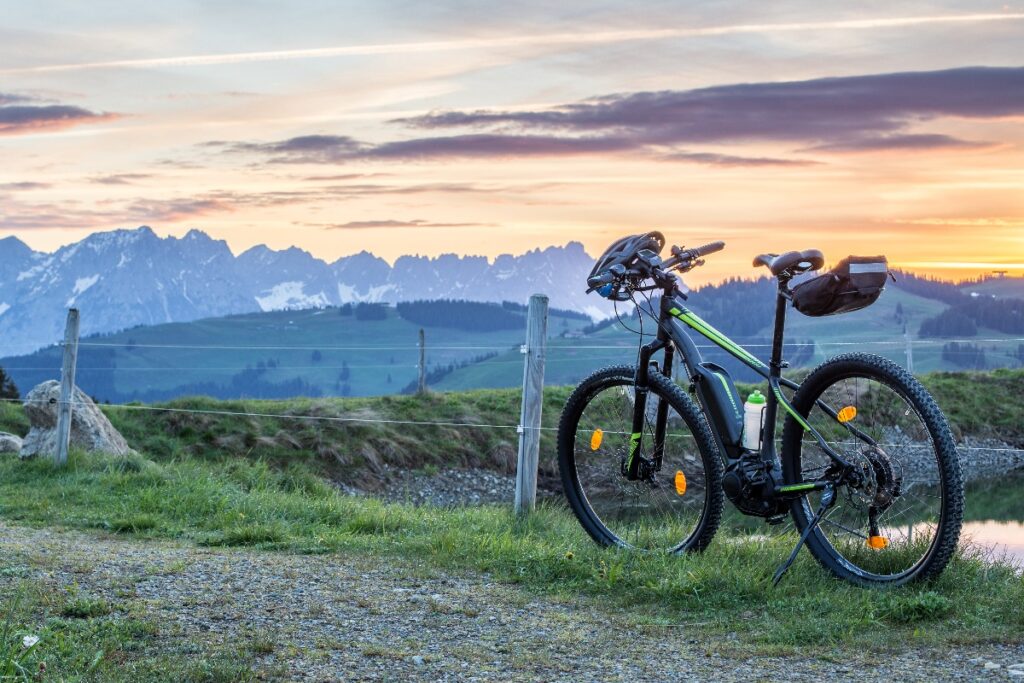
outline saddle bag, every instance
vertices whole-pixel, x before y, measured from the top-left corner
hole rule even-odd
[[[867,307],[878,299],[884,288],[889,273],[886,256],[866,257],[848,256],[837,264],[832,270],[795,286],[792,291],[792,301],[794,308],[805,315],[818,317],[854,311]]]

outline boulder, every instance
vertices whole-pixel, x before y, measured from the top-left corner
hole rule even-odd
[[[89,451],[119,456],[125,456],[134,453],[120,433],[114,428],[106,417],[86,394],[76,387],[72,397],[72,416],[70,438],[71,447]],[[58,411],[60,395],[60,384],[55,379],[38,385],[29,392],[24,401],[24,410],[29,420],[31,429],[24,439],[20,452],[20,457],[51,456],[56,452]]]
[[[13,453],[18,453],[22,446],[22,439],[16,435],[4,432],[0,432],[0,454]]]

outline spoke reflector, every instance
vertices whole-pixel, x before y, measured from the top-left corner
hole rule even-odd
[[[885,548],[889,545],[889,541],[886,537],[880,536],[869,536],[866,541],[867,546],[875,550],[880,550]]]
[[[676,493],[680,496],[684,495],[686,491],[687,485],[686,477],[681,470],[677,470],[674,480]]]
[[[592,434],[590,441],[590,446],[593,451],[597,451],[600,447],[603,440],[603,430],[597,427]]]
[[[839,422],[844,423],[848,422],[854,419],[857,414],[857,410],[855,406],[846,406],[837,412],[837,418]]]

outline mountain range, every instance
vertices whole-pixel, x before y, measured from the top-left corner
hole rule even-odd
[[[321,307],[361,301],[394,302],[429,299],[525,302],[532,293],[547,293],[553,307],[577,310],[599,318],[607,315],[595,297],[586,297],[582,285],[594,262],[578,242],[489,259],[481,256],[402,256],[392,264],[365,251],[329,263],[295,247],[277,251],[260,244],[236,256],[224,241],[195,229],[183,236],[160,238],[147,225],[134,229],[95,233],[52,253],[36,252],[14,236],[0,241],[0,355],[23,354],[61,339],[67,307],[81,309],[81,335],[109,332],[136,326],[185,321],[249,312]]]

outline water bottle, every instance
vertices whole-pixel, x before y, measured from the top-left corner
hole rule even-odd
[[[742,444],[744,448],[751,450],[759,450],[761,445],[761,433],[763,422],[763,412],[765,408],[766,400],[759,390],[754,390],[748,397],[744,405],[744,423],[742,437]]]

